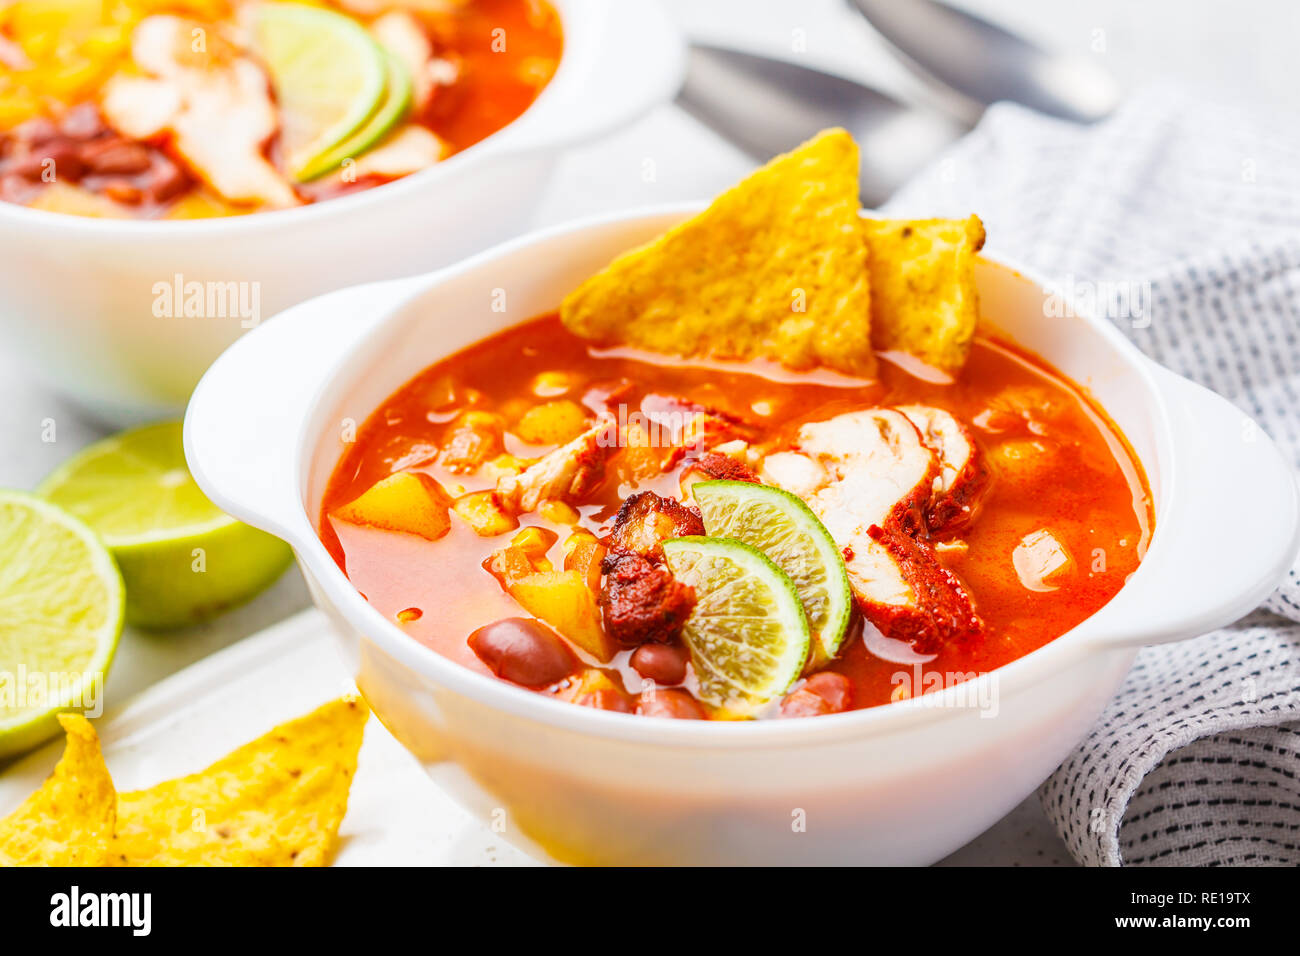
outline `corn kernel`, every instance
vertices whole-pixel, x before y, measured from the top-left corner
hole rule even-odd
[[[572,376],[568,373],[560,371],[548,371],[539,374],[534,378],[531,388],[532,394],[544,398],[553,398],[563,395],[572,388]]]
[[[580,519],[580,513],[572,506],[565,502],[554,499],[545,499],[538,507],[538,513],[546,520],[557,524],[576,525]]]

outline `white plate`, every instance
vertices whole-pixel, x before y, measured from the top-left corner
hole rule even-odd
[[[133,790],[202,769],[244,743],[334,697],[356,691],[338,659],[337,645],[321,612],[308,610],[190,666],[95,720],[108,766],[118,790]],[[538,861],[513,846],[453,802],[373,716],[367,726],[334,866],[538,865]],[[64,743],[59,739],[0,772],[0,817],[8,813],[42,783],[61,755]]]

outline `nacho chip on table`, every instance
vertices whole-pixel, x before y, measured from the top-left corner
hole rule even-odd
[[[280,725],[199,772],[142,790],[119,795],[114,862],[117,866],[185,865],[276,866],[321,866],[329,862],[347,803],[369,709],[357,697],[345,697],[326,704],[309,714]]]
[[[105,866],[110,860],[117,807],[117,795],[100,750],[98,738],[91,724],[79,714],[60,714],[58,718],[67,735],[65,750],[51,777],[18,808],[0,822],[0,866]]]
[[[982,222],[974,215],[964,220],[862,220],[867,244],[871,291],[871,323],[873,344],[878,351],[905,351],[930,366],[951,375],[961,370],[967,358],[979,316],[978,298],[973,271],[975,256],[983,246],[985,234]]]
[[[560,316],[569,330],[604,346],[625,345],[677,356],[747,359],[768,357],[796,370],[820,366],[863,377],[873,377],[876,368],[869,330],[870,310],[865,244],[859,222],[858,147],[843,129],[830,129],[786,155],[779,156],[713,201],[707,210],[647,244],[621,256],[570,294],[563,302]]]

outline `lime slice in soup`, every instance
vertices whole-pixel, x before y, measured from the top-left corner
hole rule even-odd
[[[171,422],[134,429],[92,445],[64,464],[42,483],[37,491],[92,527],[111,550],[127,587],[127,622],[143,628],[168,628],[194,623],[250,598],[274,581],[291,561],[291,550],[284,542],[225,515],[202,494],[190,475],[183,455],[181,422]]]
[[[122,579],[108,550],[89,527],[49,502],[21,492],[0,491],[0,591],[0,689],[0,757],[26,750],[58,733],[57,712],[92,709],[97,703],[122,630],[124,603]]]
[[[318,161],[357,133],[376,111],[386,96],[388,68],[383,50],[362,26],[345,16],[321,8],[291,3],[264,3],[257,8],[251,29],[255,48],[270,74],[281,116],[280,142],[289,174],[300,181],[325,171],[317,167]]]
[[[360,129],[335,148],[327,151],[304,166],[297,177],[301,182],[316,179],[337,168],[349,159],[355,159],[378,142],[400,122],[410,108],[413,91],[412,81],[405,65],[390,53],[384,51],[387,74],[386,95],[376,110]]]
[[[675,577],[695,590],[696,604],[682,631],[691,654],[701,700],[734,716],[751,716],[787,690],[803,670],[810,642],[809,624],[792,581],[759,550],[735,540],[692,536],[668,540],[663,546],[665,558]]]
[[[785,490],[749,482],[719,480],[698,482],[690,490],[700,510],[706,530],[710,536],[736,539],[760,550],[790,577],[808,616],[816,653],[822,659],[833,659],[843,639],[852,613],[852,593],[841,553],[826,528],[802,500]]]

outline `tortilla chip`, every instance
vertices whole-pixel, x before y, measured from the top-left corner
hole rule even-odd
[[[874,347],[880,351],[901,350],[950,375],[958,372],[965,363],[978,319],[978,298],[973,272],[974,255],[983,247],[985,234],[982,222],[974,214],[965,220],[864,220],[863,229],[868,247],[872,306],[871,324]]]
[[[623,255],[564,299],[560,317],[571,331],[604,346],[625,345],[673,355],[724,358],[769,358],[795,369],[821,366],[864,377],[875,374],[875,358],[870,342],[867,254],[859,224],[858,149],[850,134],[831,128],[790,153],[778,157],[715,200],[706,211],[643,246]]]
[[[114,861],[118,866],[187,865],[323,866],[329,861],[346,808],[368,711],[358,697],[345,697],[326,704],[306,716],[282,724],[198,773],[120,796]]]
[[[78,714],[60,714],[58,718],[66,733],[65,751],[50,777],[17,809],[0,823],[0,866],[104,866],[109,864],[117,805],[116,793],[100,751],[98,737],[88,720]]]

